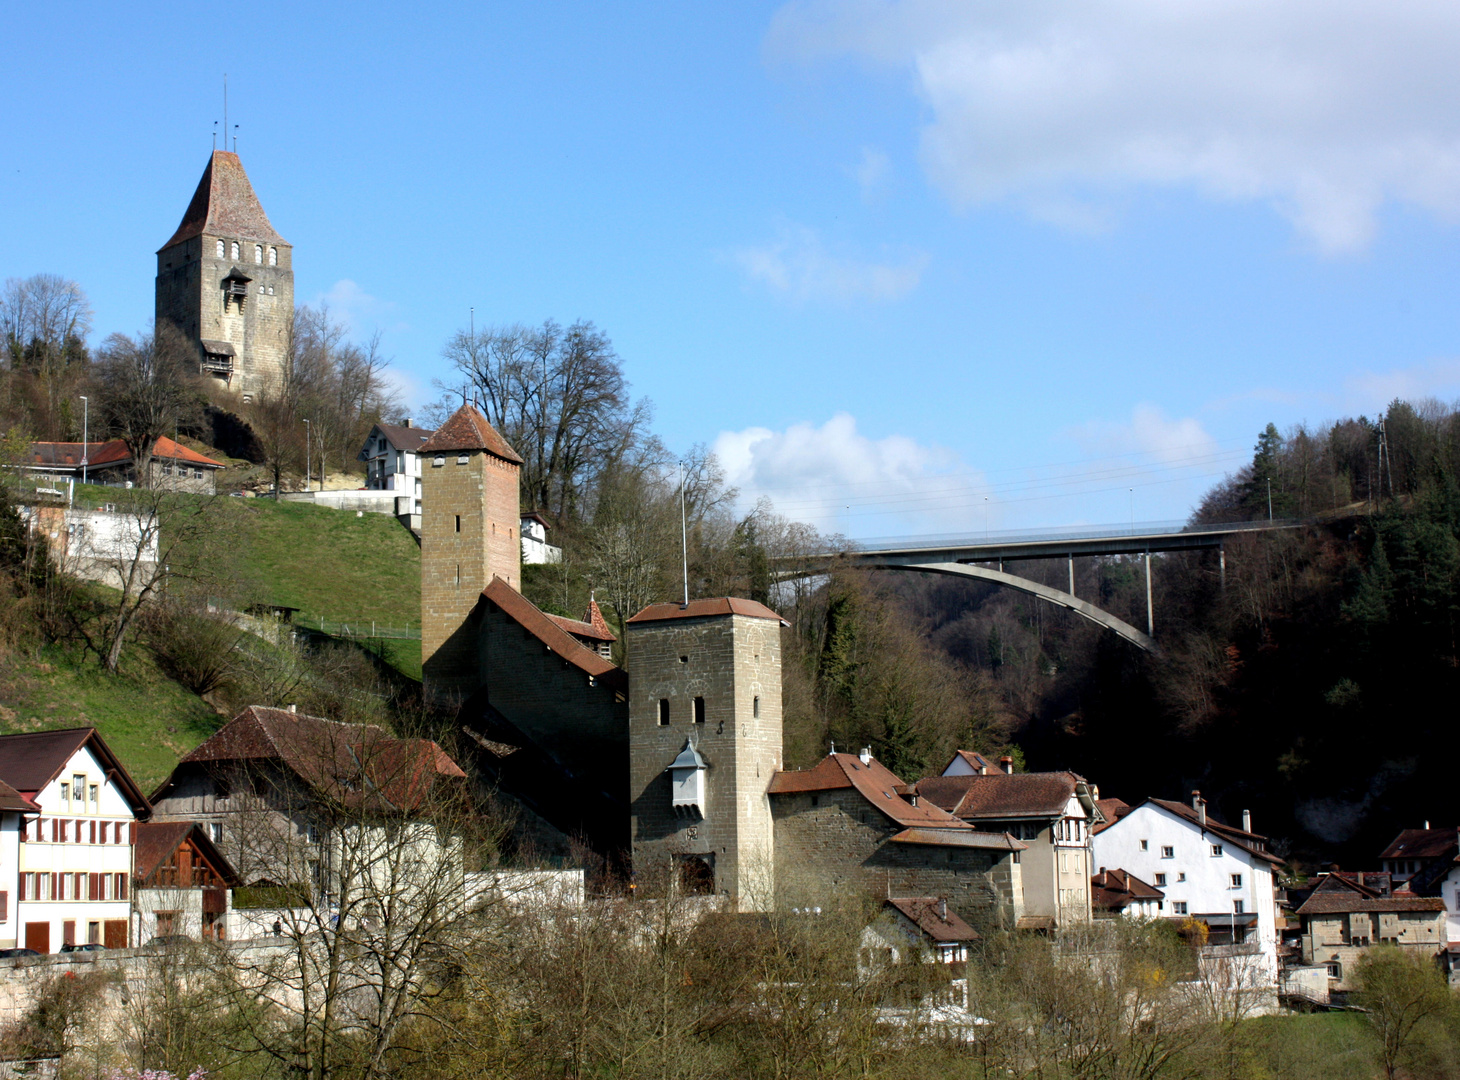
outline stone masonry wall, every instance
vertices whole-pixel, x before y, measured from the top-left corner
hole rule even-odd
[[[641,875],[656,864],[680,855],[700,855],[714,868],[716,891],[735,899],[741,910],[766,910],[773,901],[773,832],[766,788],[781,763],[782,731],[780,672],[780,625],[774,620],[724,615],[629,625],[629,664],[630,790],[635,866]],[[668,767],[691,737],[708,763],[704,817],[673,809]],[[669,701],[669,724],[659,724],[659,700]],[[704,722],[694,723],[694,700],[704,700]]]
[[[198,348],[198,360],[202,359],[201,339],[226,341],[235,347],[235,373],[229,389],[256,398],[277,386],[287,363],[294,308],[292,249],[288,244],[264,244],[263,262],[255,262],[255,241],[240,238],[203,235],[158,252],[155,310],[156,324],[170,323]],[[236,303],[225,304],[223,280],[235,266],[251,279],[241,312]],[[270,246],[277,250],[277,265],[267,265]],[[231,244],[239,240],[240,258],[231,258]],[[224,241],[224,258],[216,257],[217,241]]]
[[[475,626],[468,623],[481,593],[494,576],[503,578],[515,589],[520,585],[520,554],[518,502],[518,467],[483,451],[477,450],[431,456],[423,461],[422,490],[421,575],[423,679],[426,696],[438,702],[467,697],[481,682]]]
[[[811,794],[789,794],[772,796],[777,883],[782,905],[795,906],[823,902],[847,887],[860,890],[873,898],[924,896],[947,898],[950,907],[978,930],[1011,925],[1022,914],[1020,868],[1009,852],[892,843],[889,838],[902,828],[871,807],[857,791],[847,789]]]

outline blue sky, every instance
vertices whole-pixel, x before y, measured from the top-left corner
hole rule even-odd
[[[226,71],[242,159],[275,226],[295,247],[296,299],[325,300],[363,336],[378,328],[413,408],[433,397],[443,341],[476,310],[477,324],[593,319],[612,338],[668,445],[713,444],[747,500],[766,494],[785,513],[860,537],[1181,518],[1213,481],[1248,458],[1259,429],[1380,411],[1392,397],[1460,397],[1456,283],[1460,205],[1459,13],[1449,4],[1287,0],[1114,0],[1102,5],[856,1],[847,3],[428,5],[25,5],[7,13],[8,60],[0,75],[0,279],[52,271],[80,281],[95,306],[97,335],[145,328],[152,314],[153,251],[173,232],[206,161]]]

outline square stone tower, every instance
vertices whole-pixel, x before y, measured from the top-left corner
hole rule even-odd
[[[441,703],[468,696],[480,683],[476,629],[469,619],[484,589],[496,577],[519,589],[521,561],[519,483],[521,459],[478,410],[465,404],[419,448],[422,465],[421,581],[423,684],[428,699]]]
[[[769,910],[773,900],[773,827],[767,789],[782,760],[781,617],[762,604],[742,599],[721,598],[649,606],[628,621],[631,826],[635,875],[646,888],[668,870],[691,891],[713,891],[731,899],[741,911]]]
[[[196,352],[200,368],[248,400],[263,395],[278,385],[287,363],[294,310],[291,246],[272,227],[235,152],[214,151],[178,229],[157,254],[155,321],[159,334],[171,326]]]

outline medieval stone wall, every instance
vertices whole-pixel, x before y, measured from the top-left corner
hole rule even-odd
[[[422,472],[421,599],[424,690],[433,701],[464,700],[481,683],[475,627],[469,620],[481,593],[494,576],[503,578],[514,590],[520,586],[520,549],[518,505],[518,466],[480,450],[449,452],[424,458]]]
[[[857,889],[872,897],[946,897],[951,908],[977,929],[1011,925],[1022,913],[1020,869],[1009,852],[893,843],[889,839],[902,828],[871,807],[860,793],[848,789],[808,794],[777,795],[772,797],[777,886],[784,907],[823,904],[846,888]]]
[[[636,870],[687,855],[701,856],[714,871],[716,890],[735,899],[742,910],[765,910],[772,904],[774,857],[770,810],[766,789],[781,764],[782,730],[779,621],[733,615],[629,624],[630,701],[630,793]],[[703,817],[672,806],[671,780],[665,771],[690,738],[706,759],[706,804]],[[668,724],[660,724],[660,701],[668,701]],[[703,700],[702,722],[696,722],[695,699]]]

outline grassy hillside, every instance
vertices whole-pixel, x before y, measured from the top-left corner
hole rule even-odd
[[[134,649],[120,675],[109,675],[91,658],[84,659],[60,647],[14,653],[0,662],[0,732],[9,733],[95,726],[141,786],[149,793],[171,770],[177,760],[222,725],[223,719],[207,703],[157,670],[143,649]]]

